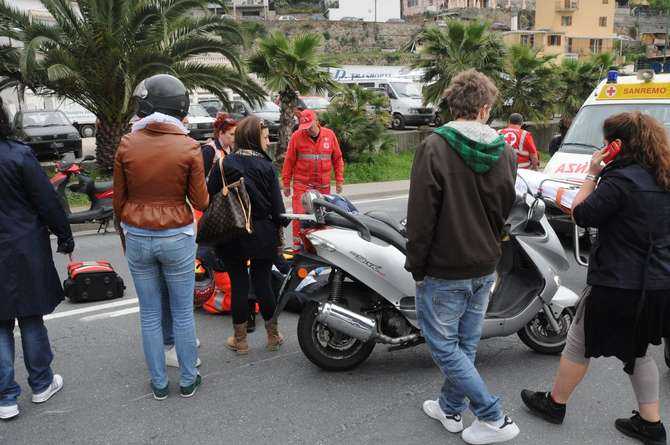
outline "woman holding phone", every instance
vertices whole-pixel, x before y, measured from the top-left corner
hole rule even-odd
[[[590,358],[615,356],[625,364],[624,371],[629,375],[639,408],[631,418],[616,420],[615,425],[619,431],[646,444],[666,445],[666,433],[659,414],[659,370],[648,350],[650,344],[657,345],[670,334],[670,147],[665,127],[650,116],[636,112],[612,116],[604,122],[604,136],[607,147],[594,153],[588,175],[573,205],[573,219],[579,226],[598,228],[598,238],[591,253],[587,281],[589,288],[579,307],[575,321],[571,328],[551,392],[522,391],[522,399],[532,412],[550,422],[558,424],[563,422],[568,400],[587,372]]]

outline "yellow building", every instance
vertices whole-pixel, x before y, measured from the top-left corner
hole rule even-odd
[[[509,44],[525,44],[542,50],[543,53],[558,55],[559,60],[563,58],[585,58],[595,54],[614,51],[614,18],[616,6],[616,0],[536,0],[535,26],[533,31],[513,31],[504,35],[505,42]]]

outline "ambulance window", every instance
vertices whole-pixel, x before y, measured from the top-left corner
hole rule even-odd
[[[670,134],[670,108],[665,104],[627,104],[613,105],[609,104],[607,105],[595,105],[584,107],[577,115],[563,141],[560,151],[572,153],[590,153],[602,147],[604,143],[602,129],[603,123],[607,118],[620,113],[638,111],[650,115],[660,121]]]

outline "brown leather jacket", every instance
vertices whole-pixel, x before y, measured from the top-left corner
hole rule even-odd
[[[154,122],[149,124],[143,129],[124,136],[116,153],[114,172],[114,211],[123,223],[140,228],[158,230],[182,227],[194,222],[191,205],[196,209],[203,211],[208,207],[209,199],[205,179],[202,155],[199,144],[178,127],[170,124]]]

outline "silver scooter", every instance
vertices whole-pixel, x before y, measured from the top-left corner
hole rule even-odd
[[[318,192],[311,191],[302,196],[306,215],[284,215],[303,222],[302,234],[304,251],[297,255],[280,291],[276,317],[282,311],[292,287],[316,267],[330,267],[329,283],[310,296],[311,300],[300,315],[297,330],[300,347],[309,360],[321,368],[330,371],[342,371],[354,368],[367,359],[377,343],[390,345],[389,350],[405,349],[424,342],[418,323],[415,305],[415,283],[410,273],[404,269],[407,242],[403,225],[383,213],[373,212],[363,215],[353,214],[325,200]],[[516,333],[527,346],[540,353],[555,354],[563,349],[579,297],[575,293],[561,285],[558,273],[570,267],[562,245],[546,219],[544,201],[531,195],[524,181],[520,177],[517,181],[517,199],[507,223],[506,234],[502,243],[503,254],[497,269],[497,279],[493,288],[483,328],[483,338],[508,336]]]

